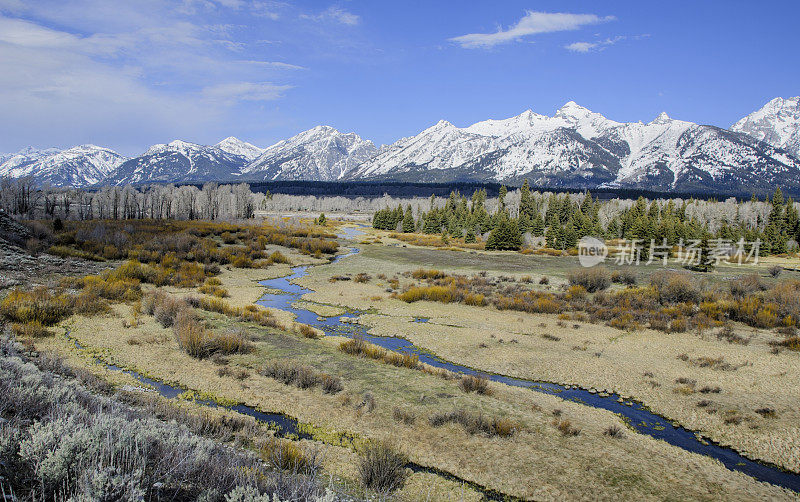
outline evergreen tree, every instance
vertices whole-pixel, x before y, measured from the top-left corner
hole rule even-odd
[[[413,217],[412,208],[410,204],[408,204],[402,221],[402,231],[405,233],[411,233],[415,231],[415,222]]]
[[[518,250],[522,245],[521,235],[516,221],[508,216],[507,212],[501,211],[498,215],[497,222],[486,243],[486,250]]]
[[[714,263],[711,257],[711,254],[709,242],[710,235],[706,230],[702,235],[700,242],[699,253],[699,257],[696,263],[687,267],[694,271],[705,272],[713,271],[714,267]]]
[[[533,222],[538,212],[535,207],[534,200],[530,192],[528,180],[526,179],[520,189],[519,220],[519,225],[521,233],[529,232],[533,233]]]
[[[544,221],[541,216],[540,212],[536,211],[533,218],[532,222],[531,222],[529,230],[533,236],[542,236],[544,233]]]

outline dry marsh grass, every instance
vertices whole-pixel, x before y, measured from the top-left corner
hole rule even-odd
[[[340,343],[339,348],[342,352],[352,355],[374,359],[394,366],[415,369],[420,368],[419,357],[414,355],[403,354],[391,351],[370,343],[359,337],[356,337]]]
[[[358,466],[358,476],[363,487],[382,494],[388,494],[396,491],[403,486],[407,477],[406,466],[408,458],[391,447],[387,443],[372,441],[361,448]]]
[[[259,372],[261,375],[276,379],[287,385],[293,385],[302,389],[307,389],[321,386],[325,394],[335,394],[341,391],[343,387],[341,380],[337,377],[316,371],[314,368],[291,360],[273,360],[264,365]]]
[[[304,391],[255,374],[247,381],[247,388],[237,385],[219,386],[215,367],[208,362],[194,359],[168,346],[150,347],[143,345],[131,347],[101,329],[103,318],[79,318],[74,327],[74,335],[86,346],[107,349],[121,364],[147,368],[154,378],[167,378],[183,384],[211,390],[220,397],[238,402],[247,402],[266,410],[279,409],[293,416],[301,416],[313,423],[375,437],[395,436],[400,443],[413,442],[416,446],[412,459],[416,462],[441,468],[495,489],[523,498],[534,498],[536,493],[562,494],[571,498],[592,491],[610,496],[621,496],[623,492],[604,481],[604,477],[586,470],[585,465],[594,465],[605,473],[610,468],[621,475],[638,477],[659,468],[670,481],[654,485],[634,483],[623,488],[626,495],[665,490],[695,498],[704,493],[705,479],[726,479],[724,494],[780,495],[773,488],[759,485],[738,477],[713,463],[644,437],[633,436],[617,445],[606,444],[604,454],[598,457],[578,442],[552,443],[552,435],[520,432],[513,441],[503,441],[503,450],[497,448],[497,439],[481,433],[472,435],[430,427],[426,420],[416,420],[414,427],[398,427],[393,417],[393,407],[412,409],[421,416],[428,416],[438,410],[447,411],[450,401],[426,398],[424,403],[419,401],[421,393],[432,397],[439,392],[457,392],[457,382],[435,379],[422,372],[413,372],[387,365],[373,365],[341,355],[337,358],[336,341],[314,342],[298,337],[288,337],[275,333],[263,340],[265,353],[279,352],[286,343],[305,347],[295,353],[309,361],[325,361],[326,366],[338,358],[354,380],[347,386],[354,399],[361,400],[365,389],[370,389],[376,400],[392,405],[377,408],[371,413],[359,415],[353,406],[343,407],[320,393]],[[509,388],[496,398],[514,414],[523,413],[526,421],[548,422],[531,409],[531,398],[546,410],[560,405],[573,420],[599,436],[611,417],[607,412],[589,409],[573,403],[563,403],[553,396],[531,395],[529,390]],[[534,473],[555,466],[570,475],[533,483]],[[689,461],[698,463],[699,467],[688,474],[671,467]],[[139,330],[159,332],[164,330],[148,320]],[[69,347],[59,339],[48,339],[47,343],[69,352]],[[468,406],[478,398],[472,393],[458,397]],[[664,455],[675,460],[666,464],[652,461]],[[249,361],[257,361],[260,353],[245,357]],[[467,450],[477,453],[469,457],[462,455]],[[174,367],[179,367],[183,370],[176,374]],[[239,364],[237,357],[230,365]],[[405,488],[397,495],[405,496]]]
[[[489,436],[495,436],[505,438],[511,437],[521,426],[509,419],[501,417],[488,418],[481,413],[470,412],[462,407],[453,411],[438,413],[430,416],[428,420],[429,424],[434,427],[440,427],[448,423],[453,423],[461,425],[468,434],[483,434]]]
[[[489,385],[489,380],[483,376],[477,375],[464,375],[459,380],[459,387],[465,392],[475,392],[482,395],[492,395],[492,390]]]

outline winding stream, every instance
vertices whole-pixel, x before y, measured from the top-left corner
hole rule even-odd
[[[290,312],[296,315],[297,321],[317,328],[329,335],[349,336],[360,335],[366,340],[389,350],[418,356],[420,361],[432,366],[463,374],[481,375],[493,381],[555,395],[563,399],[611,411],[623,417],[630,426],[637,431],[689,451],[717,459],[729,469],[742,472],[759,480],[800,492],[800,475],[785,471],[776,466],[751,460],[741,455],[732,449],[720,446],[683,427],[675,426],[667,420],[653,413],[640,403],[624,399],[617,394],[600,394],[572,386],[564,386],[548,382],[529,380],[480,371],[444,360],[401,337],[387,337],[371,335],[367,332],[368,328],[354,323],[361,311],[351,311],[340,315],[324,317],[305,309],[292,306],[304,295],[313,291],[292,282],[307,275],[309,266],[298,266],[291,269],[291,275],[259,282],[265,287],[275,291],[265,294],[257,303],[263,306]],[[347,226],[340,238],[351,240],[363,232]],[[332,263],[358,253],[358,248],[352,248],[350,252],[334,257]],[[413,322],[427,322],[426,318],[418,318]]]

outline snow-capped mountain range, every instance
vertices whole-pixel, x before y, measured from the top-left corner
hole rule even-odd
[[[0,177],[20,178],[30,176],[39,184],[48,184],[54,186],[73,186],[80,187],[94,185],[105,181],[126,158],[119,154],[109,149],[92,145],[82,145],[63,150],[52,148],[40,150],[29,147],[14,154],[0,155]]]
[[[378,152],[372,141],[364,140],[355,133],[344,134],[329,126],[318,126],[269,147],[257,158],[242,169],[240,177],[253,180],[302,180],[335,181],[341,179],[365,161],[371,158]]]
[[[779,97],[772,100],[759,110],[743,118],[731,127],[733,131],[745,133],[759,140],[784,149],[796,157],[800,157],[800,112],[800,97],[796,97],[785,99]]]
[[[379,180],[438,182],[474,180],[519,184],[525,179],[538,186],[586,188],[605,187],[637,188],[666,191],[747,192],[771,190],[778,186],[800,194],[800,97],[773,100],[727,129],[673,119],[663,113],[650,122],[619,123],[569,101],[552,116],[541,115],[529,110],[509,119],[484,121],[461,128],[443,120],[417,134],[380,148],[354,133],[342,133],[331,127],[319,126],[263,149],[230,136],[210,147],[178,140],[154,146],[138,157],[128,159],[108,149],[87,145],[64,150],[25,150],[11,155],[0,155],[0,176],[33,176],[38,183],[78,186],[157,182],[300,180],[334,181]]]
[[[443,120],[415,136],[401,139],[358,167],[348,179],[391,179],[445,182],[466,179],[518,183],[527,178],[535,185],[586,188],[609,186],[666,190],[746,192],[780,185],[795,189],[800,187],[800,160],[781,148],[745,134],[673,119],[663,113],[651,122],[619,123],[609,119],[569,101],[551,117],[528,111],[506,120],[486,120],[461,129]],[[795,130],[800,130],[800,121],[795,121]]]

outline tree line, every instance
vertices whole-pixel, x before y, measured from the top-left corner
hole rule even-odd
[[[681,242],[710,240],[760,242],[760,253],[784,253],[795,248],[800,240],[800,220],[797,206],[791,198],[785,198],[779,188],[763,201],[754,196],[747,203],[730,199],[724,202],[671,199],[650,201],[641,196],[635,201],[608,200],[602,201],[588,192],[580,195],[532,192],[526,181],[515,194],[517,199],[514,205],[507,204],[509,192],[505,187],[501,187],[493,212],[487,209],[485,190],[476,190],[469,199],[455,191],[442,205],[432,196],[427,210],[414,211],[410,205],[389,207],[376,211],[373,218],[373,228],[409,233],[440,234],[444,237],[463,238],[466,243],[475,242],[479,237],[486,242],[486,249],[519,250],[526,240],[537,238],[551,248],[561,250],[575,248],[582,237],[589,236],[608,239],[622,239],[673,246]]]

